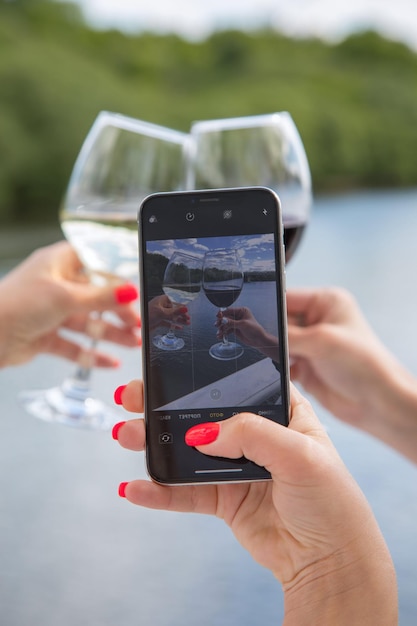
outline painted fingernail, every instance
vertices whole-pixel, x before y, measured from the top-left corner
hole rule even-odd
[[[114,402],[118,405],[122,405],[122,396],[123,392],[126,387],[126,385],[122,385],[118,387],[117,387],[114,393]]]
[[[220,429],[220,424],[216,422],[210,422],[197,425],[191,428],[186,432],[185,436],[185,440],[186,444],[193,447],[201,445],[205,445],[213,442],[217,439]]]
[[[118,423],[116,423],[113,427],[112,432],[112,436],[114,440],[118,440],[118,433],[120,429],[126,422],[127,421],[122,421]]]
[[[123,498],[127,497],[126,496],[125,494],[126,488],[129,483],[127,482],[121,482],[118,488],[118,495]]]
[[[115,300],[120,304],[124,304],[132,302],[138,298],[138,291],[135,285],[128,283],[119,286],[115,288],[114,292]]]

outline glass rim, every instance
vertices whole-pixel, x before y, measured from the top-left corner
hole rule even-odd
[[[213,119],[192,121],[191,128],[191,133],[198,131],[215,131],[239,129],[260,127],[261,126],[271,124],[285,120],[294,123],[291,114],[287,111],[282,111],[266,114],[254,115],[248,116]]]
[[[126,130],[138,134],[143,133],[152,137],[164,139],[168,137],[172,140],[177,139],[177,143],[183,143],[188,137],[188,133],[136,118],[119,113],[104,110],[99,112],[91,128],[91,132],[95,126],[99,127],[107,125]]]

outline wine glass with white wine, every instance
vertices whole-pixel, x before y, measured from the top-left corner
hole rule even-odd
[[[177,251],[173,253],[169,261],[165,270],[162,285],[164,293],[173,305],[189,305],[199,294],[201,289],[202,271],[202,258],[191,255],[184,252]],[[162,335],[156,335],[153,339],[153,345],[161,350],[170,351],[180,350],[184,347],[185,343],[184,339],[176,336],[175,331],[176,323],[172,321],[167,332]]]
[[[110,112],[100,112],[83,144],[73,170],[59,215],[64,235],[77,252],[91,281],[99,285],[112,282],[116,285],[127,281],[138,282],[138,253],[137,214],[141,201],[153,192],[181,190],[185,185],[185,157],[188,141],[187,134]],[[59,386],[48,389],[22,392],[20,401],[31,414],[47,421],[62,423],[75,427],[93,429],[108,429],[119,417],[116,412],[92,394],[90,381],[93,362],[93,350],[100,337],[101,320],[99,313],[91,316],[89,332],[93,337],[91,346],[81,350],[76,371]]]

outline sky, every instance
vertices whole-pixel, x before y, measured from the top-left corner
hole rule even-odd
[[[332,0],[75,0],[82,8],[87,19],[92,25],[102,28],[114,27],[129,32],[148,30],[160,33],[174,32],[190,40],[200,40],[218,28],[254,28],[269,25],[291,36],[315,36],[333,42],[341,39],[351,32],[368,28],[376,30],[386,37],[402,41],[417,51],[417,6],[415,0],[353,0],[339,2]]]
[[[259,271],[275,271],[273,234],[262,234],[258,235],[199,238],[177,240],[147,241],[147,251],[151,253],[158,253],[163,255],[169,259],[174,252],[183,252],[195,256],[202,257],[206,251],[222,248],[237,249],[239,255],[243,270],[244,271],[254,270]]]

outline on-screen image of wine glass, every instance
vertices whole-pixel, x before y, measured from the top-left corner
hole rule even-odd
[[[154,192],[179,190],[185,187],[185,157],[189,136],[180,132],[115,113],[103,111],[98,115],[85,140],[75,163],[59,214],[63,233],[76,251],[90,280],[99,285],[110,283],[117,285],[128,281],[138,283],[138,253],[137,212],[144,197]],[[20,394],[20,401],[28,412],[41,419],[86,429],[109,429],[121,416],[92,393],[91,380],[95,346],[101,337],[102,321],[99,314],[91,316],[89,334],[93,337],[91,345],[81,349],[76,371],[60,385],[49,389],[26,391]]]
[[[221,317],[223,311],[229,307],[236,301],[240,294],[243,286],[244,276],[241,261],[237,250],[233,249],[218,249],[210,251],[205,254],[203,266],[203,289],[206,296],[210,302],[219,308]],[[212,357],[219,360],[228,360],[235,359],[241,356],[244,351],[241,345],[228,339],[227,333],[223,333],[223,337],[222,341],[211,346],[209,352]]]
[[[187,305],[195,299],[199,294],[201,290],[202,278],[202,258],[193,256],[183,252],[175,252],[171,257],[165,270],[162,287],[165,294],[174,305]],[[185,344],[184,339],[175,335],[175,321],[171,322],[167,333],[163,335],[156,335],[153,339],[153,344],[159,349],[168,351],[179,350],[183,348]]]
[[[312,203],[311,177],[307,158],[302,141],[291,115],[287,111],[272,114],[193,122],[191,129],[191,147],[188,169],[187,184],[189,188],[204,189],[230,187],[265,186],[275,191],[280,198],[282,207],[286,261],[290,260],[299,244],[304,228],[308,222]]]

